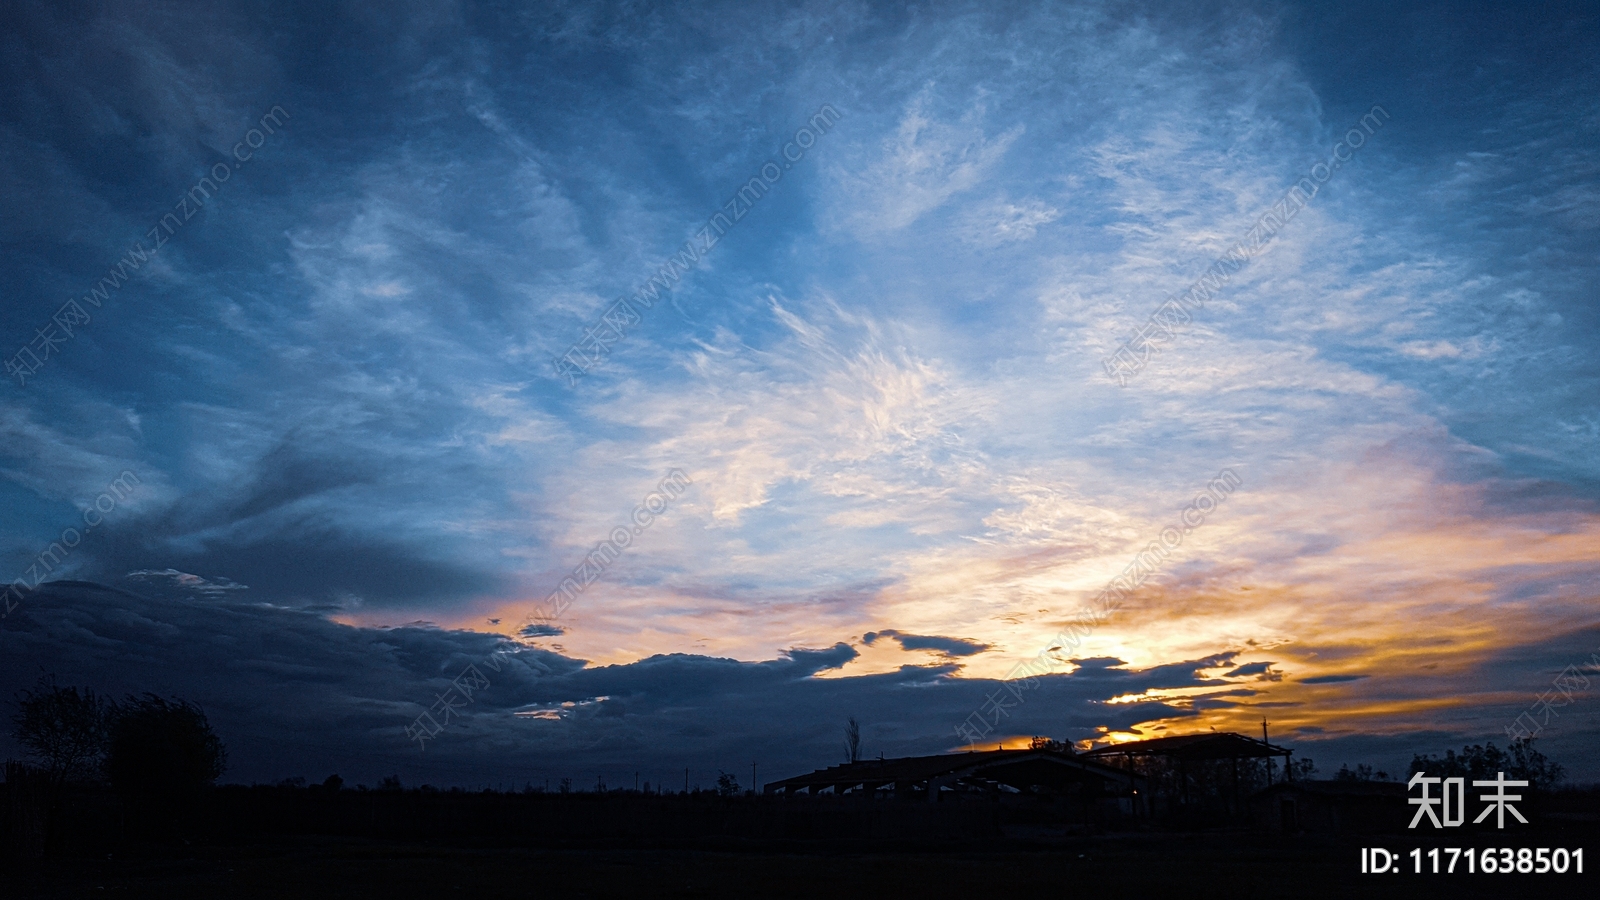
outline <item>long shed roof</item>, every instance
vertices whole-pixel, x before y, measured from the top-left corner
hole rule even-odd
[[[1292,753],[1291,749],[1271,744],[1266,741],[1231,732],[1207,732],[1194,734],[1170,736],[1139,741],[1119,743],[1093,749],[1082,755],[1092,759],[1158,755],[1200,760],[1288,756]]]
[[[998,750],[862,761],[834,766],[769,784],[764,789],[770,793],[807,789],[814,791],[830,788],[841,790],[861,785],[908,784],[976,777],[1024,787],[1043,776],[1058,780],[1081,780],[1092,778],[1130,788],[1140,776],[1081,756],[1046,750]]]

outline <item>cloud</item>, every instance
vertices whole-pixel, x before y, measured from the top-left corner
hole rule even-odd
[[[1030,240],[1034,237],[1040,227],[1056,221],[1062,216],[1062,211],[1037,199],[1029,199],[1018,203],[999,201],[990,206],[975,210],[966,216],[963,229],[965,239],[979,247],[996,247],[1004,244]]]
[[[948,637],[908,634],[886,629],[875,632],[869,632],[863,635],[863,643],[871,646],[879,637],[892,638],[906,651],[931,650],[944,657],[955,657],[968,656],[988,650],[990,645],[968,640]]]
[[[782,652],[783,659],[794,664],[798,671],[805,671],[808,675],[822,671],[841,668],[859,655],[857,651],[844,642],[839,642],[829,649],[808,649],[800,648],[790,649]]]
[[[29,384],[0,403],[0,560],[21,577],[119,472],[137,473],[139,489],[47,576],[112,581],[176,607],[71,615],[30,625],[112,643],[136,671],[175,629],[201,647],[268,608],[297,610],[271,627],[315,634],[247,658],[296,692],[312,671],[352,686],[317,716],[413,706],[444,689],[449,671],[396,675],[403,702],[317,655],[355,641],[372,673],[430,654],[446,670],[499,646],[675,466],[695,483],[588,586],[545,647],[518,651],[521,701],[575,705],[535,724],[580,728],[552,759],[581,759],[585,739],[620,758],[679,728],[726,734],[735,754],[761,753],[755,725],[651,705],[647,673],[693,704],[721,704],[800,747],[831,747],[839,710],[859,705],[908,747],[936,746],[934,721],[1025,659],[1079,656],[1071,678],[1042,680],[1072,721],[1178,728],[1249,726],[1263,706],[1306,735],[1493,732],[1558,661],[1543,654],[1592,625],[1600,563],[1600,372],[1592,298],[1600,91],[1575,39],[1529,18],[1486,33],[1426,16],[1380,35],[1326,16],[1314,24],[1240,7],[1212,17],[1133,16],[1094,2],[1058,11],[954,10],[931,19],[858,6],[617,18],[587,7],[530,16],[422,3],[412,16],[269,22],[242,8],[148,22],[110,8],[77,18],[24,2],[12,86],[19,103],[0,131],[12,292],[0,315],[7,360],[153,226],[151,219],[275,103],[293,116]],[[1126,390],[1107,380],[1101,361],[1258,221],[1377,97],[1395,117],[1160,350]],[[571,390],[549,365],[683,244],[824,102],[844,115]],[[1245,480],[1116,613],[1069,651],[1056,638],[1105,584],[1126,570],[1223,466]],[[527,752],[517,726],[473,718],[456,763]],[[805,735],[739,699],[767,690],[815,724]],[[897,641],[842,651],[840,637],[889,628]],[[911,715],[883,698],[910,694],[944,705]],[[454,628],[497,620],[503,636],[460,637]],[[917,641],[938,666],[900,665]],[[188,621],[191,602],[223,618]],[[700,676],[728,693],[694,695]]]
[[[128,581],[140,584],[145,592],[159,592],[165,589],[202,597],[219,598],[235,592],[249,590],[247,585],[239,584],[225,578],[214,580],[172,569],[158,570],[141,570],[128,573],[126,577]]]
[[[941,115],[934,90],[926,89],[910,100],[892,135],[884,138],[879,148],[858,150],[860,157],[851,168],[836,164],[833,168],[841,184],[844,206],[836,213],[847,228],[862,237],[902,229],[957,195],[983,182],[1026,128],[1019,124],[996,134],[987,133],[983,125],[986,110],[982,104],[971,105],[954,121]]]
[[[680,653],[654,656],[623,665],[597,666],[491,635],[423,626],[366,628],[335,624],[317,615],[227,594],[216,598],[160,592],[150,595],[83,582],[56,582],[33,592],[0,633],[0,650],[12,663],[0,691],[13,692],[43,666],[66,683],[89,684],[114,695],[147,690],[199,702],[230,749],[230,780],[268,781],[327,769],[369,783],[394,770],[412,782],[461,783],[485,766],[507,765],[522,773],[569,774],[602,766],[727,768],[757,748],[775,771],[804,771],[832,760],[837,725],[852,713],[865,723],[868,742],[888,755],[939,752],[956,741],[953,727],[981,704],[994,682],[953,678],[954,665],[910,666],[874,675],[815,677],[856,659],[856,651],[843,641],[824,649],[791,649],[758,663]],[[1195,664],[1169,671],[1122,672],[1115,684],[1100,685],[1064,675],[1043,677],[1014,714],[1014,729],[1044,733],[1130,725],[1137,716],[1179,711],[1154,702],[1110,710],[1096,703],[1117,693],[1190,684]],[[403,732],[471,664],[490,682],[422,754]]]
[[[1273,670],[1274,662],[1258,662],[1238,666],[1227,672],[1221,677],[1236,678],[1249,677],[1253,676],[1259,681],[1280,681],[1283,677],[1281,672]]]

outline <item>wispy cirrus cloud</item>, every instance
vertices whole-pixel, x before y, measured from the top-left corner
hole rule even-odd
[[[941,5],[937,16],[846,3],[636,15],[598,2],[510,12],[418,2],[403,17],[334,10],[311,26],[232,7],[132,24],[113,10],[74,23],[25,4],[22,52],[2,70],[18,101],[0,116],[0,169],[15,176],[0,234],[16,263],[0,334],[20,339],[189,183],[267,100],[294,109],[294,138],[272,147],[40,384],[0,401],[0,537],[13,560],[25,558],[113,473],[134,468],[145,482],[126,519],[75,552],[66,574],[110,582],[132,571],[240,585],[265,603],[354,629],[427,621],[500,634],[407,642],[407,659],[454,657],[456,641],[527,640],[566,681],[537,702],[590,702],[580,684],[764,665],[784,648],[848,646],[804,683],[851,680],[886,721],[945,724],[973,708],[915,709],[896,685],[938,683],[973,691],[1033,655],[1225,465],[1247,484],[1118,615],[1086,639],[1074,683],[1190,665],[1188,679],[1131,680],[1107,697],[1160,698],[1086,709],[1115,729],[1238,725],[1267,709],[1299,733],[1469,731],[1539,659],[1592,624],[1596,479],[1592,285],[1595,69],[1556,24],[1518,19],[1488,36],[1417,9],[1377,36],[1326,12],[1312,41],[1292,10],[1233,6],[1205,19],[1086,3],[1048,10]],[[837,127],[595,373],[570,392],[548,375],[548,359],[615,297],[631,290],[822,102],[844,113]],[[1098,362],[1167,296],[1186,287],[1375,101],[1394,118],[1126,391],[1106,384]],[[591,586],[561,633],[511,632],[672,467],[696,485]],[[951,654],[950,668],[905,668],[907,650]]]

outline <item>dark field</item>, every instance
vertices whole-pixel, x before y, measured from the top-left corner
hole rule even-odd
[[[44,860],[0,877],[0,895],[8,898],[85,897],[239,898],[366,897],[889,897],[1174,896],[1209,898],[1359,897],[1594,897],[1594,875],[1410,875],[1359,875],[1360,846],[1410,847],[1405,836],[1371,839],[1245,834],[1143,834],[1061,839],[1046,845],[1035,836],[976,850],[850,852],[844,849],[753,847],[723,849],[474,847],[458,844],[322,837],[296,837],[244,844],[151,851],[139,858]]]
[[[1081,805],[1039,802],[911,802],[830,797],[718,797],[714,795],[560,794],[439,791],[331,791],[309,788],[227,786],[210,792],[197,805],[157,810],[130,805],[105,790],[72,791],[49,829],[36,804],[23,804],[8,790],[0,859],[0,898],[96,897],[225,898],[373,897],[986,897],[1069,896],[1232,898],[1350,897],[1595,897],[1594,859],[1585,859],[1586,874],[1503,874],[1411,874],[1412,847],[1583,847],[1587,857],[1600,843],[1595,791],[1565,791],[1527,805],[1534,824],[1507,830],[1397,831],[1389,820],[1365,834],[1284,834],[1239,821],[1225,828],[1201,820],[1108,818]],[[1400,874],[1360,874],[1362,847],[1384,847],[1400,856]]]

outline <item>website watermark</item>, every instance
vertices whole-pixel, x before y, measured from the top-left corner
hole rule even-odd
[[[525,618],[517,627],[515,636],[520,638],[557,633],[551,625],[588,586],[594,583],[606,570],[693,482],[680,469],[672,469],[629,515],[631,526],[619,525],[564,578],[536,612]],[[474,664],[468,664],[444,693],[436,695],[436,702],[405,728],[408,741],[418,741],[419,750],[425,751],[426,742],[440,734],[454,717],[460,717],[462,709],[475,701],[475,694],[492,686],[489,678]],[[505,658],[516,651],[514,647],[505,647],[490,655],[483,665],[498,673]]]
[[[68,300],[35,335],[5,362],[6,375],[17,378],[19,386],[26,386],[29,379],[42,370],[51,356],[60,354],[65,346],[93,318],[85,306],[97,309],[128,281],[173,235],[184,226],[243,164],[253,158],[254,153],[289,115],[282,107],[274,105],[232,148],[233,163],[217,162],[192,188],[180,195],[172,211],[162,215],[146,235],[154,244],[147,250],[141,240],[110,268],[97,284],[80,298]]]
[[[1254,257],[1264,252],[1268,244],[1310,201],[1330,178],[1390,116],[1382,107],[1375,105],[1334,147],[1327,160],[1318,162],[1265,213],[1260,217],[1244,237],[1219,258],[1189,287],[1160,306],[1140,329],[1102,362],[1107,375],[1124,388],[1132,376],[1146,368],[1153,353],[1160,352],[1160,345],[1176,337],[1178,327],[1192,322],[1190,311],[1201,307]],[[1349,154],[1341,155],[1341,149],[1349,150]]]
[[[1024,701],[1021,690],[1038,688],[1036,676],[1050,673],[1068,664],[1085,637],[1121,608],[1121,603],[1157,572],[1168,557],[1181,546],[1185,536],[1197,529],[1216,508],[1243,483],[1230,468],[1219,472],[1179,515],[1179,524],[1165,527],[1155,540],[1142,549],[1117,577],[1113,578],[1092,601],[1033,658],[1016,664],[1004,678],[1000,687],[987,696],[984,703],[954,729],[965,745],[971,745],[989,735],[1010,712]]]
[[[1411,874],[1548,874],[1584,873],[1584,847],[1496,846],[1492,845],[1467,847],[1421,846],[1398,852],[1385,847],[1361,847],[1360,873],[1365,874],[1401,873],[1405,857],[1411,858]],[[1414,772],[1406,786],[1408,795],[1420,791],[1420,796],[1407,796],[1407,803],[1418,808],[1406,828],[1416,829],[1425,822],[1433,829],[1466,829],[1469,802],[1468,779],[1473,788],[1493,789],[1476,797],[1484,805],[1470,824],[1487,830],[1492,815],[1494,832],[1506,830],[1508,814],[1514,824],[1531,825],[1529,818],[1515,805],[1525,799],[1524,793],[1510,793],[1505,789],[1537,787],[1530,778],[1507,778],[1506,771],[1495,769],[1493,779],[1459,775],[1428,776],[1424,771]],[[1434,786],[1439,787],[1439,795],[1432,794]],[[1530,836],[1542,833],[1531,830]]]
[[[769,160],[721,206],[691,238],[630,296],[617,299],[568,351],[552,361],[556,371],[569,388],[607,357],[613,346],[624,338],[630,328],[642,322],[642,311],[653,307],[663,291],[668,291],[719,242],[721,238],[760,201],[794,164],[799,162],[820,137],[842,117],[830,104],[824,104],[781,150],[783,161]]]
[[[1418,806],[1418,810],[1407,827],[1414,830],[1425,815],[1434,828],[1459,827],[1466,821],[1465,777],[1431,777],[1420,771],[1413,774],[1407,785],[1408,793],[1421,786],[1421,796],[1408,798],[1408,804]],[[1505,815],[1508,810],[1517,822],[1528,824],[1527,820],[1513,804],[1523,799],[1520,794],[1506,794],[1505,787],[1528,787],[1530,782],[1526,780],[1506,780],[1504,771],[1499,771],[1495,780],[1473,780],[1473,787],[1495,787],[1497,793],[1480,795],[1480,800],[1489,804],[1474,821],[1474,825],[1481,823],[1492,813],[1496,814],[1496,829],[1504,829]],[[1442,796],[1430,797],[1430,785],[1441,785]],[[1454,804],[1452,805],[1452,789],[1454,794]]]
[[[104,521],[104,517],[114,511],[142,482],[133,471],[125,470],[109,483],[103,492],[81,510],[84,525],[81,530],[76,527],[68,527],[61,532],[59,538],[38,554],[28,567],[24,576],[14,579],[0,594],[0,619],[8,617],[28,594],[37,589],[44,578],[53,572],[80,544],[84,538]]]
[[[1553,679],[1550,690],[1540,694],[1535,700],[1512,724],[1505,726],[1506,735],[1510,740],[1530,739],[1538,735],[1541,730],[1550,723],[1551,717],[1558,716],[1554,709],[1569,705],[1574,695],[1591,688],[1591,681],[1583,672],[1588,669],[1600,674],[1600,653],[1591,653],[1590,662],[1580,665],[1569,665]]]
[[[619,525],[584,558],[545,600],[539,610],[524,620],[523,627],[533,624],[548,625],[561,616],[587,587],[595,582],[644,530],[666,511],[671,502],[681,496],[692,482],[682,470],[672,469],[659,483],[657,489],[646,496],[629,515],[631,526]]]

